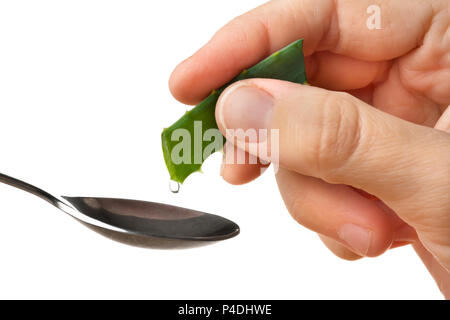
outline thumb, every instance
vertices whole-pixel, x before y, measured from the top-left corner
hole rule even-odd
[[[448,269],[450,264],[450,134],[414,124],[380,111],[346,93],[328,91],[318,88],[270,79],[251,79],[236,83],[223,92],[217,104],[216,117],[219,127],[228,138],[240,148],[265,160],[277,163],[282,167],[306,175],[313,176],[334,184],[346,184],[366,191],[380,198],[395,211],[405,221],[417,230],[425,245],[429,244],[431,252],[440,251],[444,246],[447,252],[444,258]],[[248,129],[269,129],[267,137],[252,134]],[[243,135],[241,130],[230,131],[234,129],[248,130]]]

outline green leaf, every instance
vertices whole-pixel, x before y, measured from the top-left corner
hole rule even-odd
[[[252,78],[269,78],[283,80],[302,84],[306,83],[306,79],[303,50],[303,40],[301,39],[290,44],[284,48],[276,52],[252,67],[243,71],[228,83],[219,89],[214,91],[198,105],[189,111],[171,126],[163,130],[162,135],[162,147],[164,157],[171,179],[182,184],[188,176],[192,173],[200,170],[202,164],[205,159],[203,152],[212,141],[203,141],[204,133],[209,129],[218,129],[215,119],[215,107],[218,99],[222,91],[231,84],[237,81]],[[221,146],[223,146],[225,139],[221,134],[219,137]],[[173,152],[177,157],[176,161],[172,154]],[[190,139],[184,140],[188,134]],[[185,129],[178,132],[177,129]],[[184,159],[181,163],[179,159]]]

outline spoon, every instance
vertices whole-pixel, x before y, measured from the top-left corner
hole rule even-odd
[[[0,173],[0,182],[10,185],[40,197],[62,211],[68,214],[89,228],[113,240],[127,244],[140,247],[166,249],[196,247],[233,237],[239,234],[239,226],[233,222],[222,217],[190,209],[152,202],[123,199],[87,197],[70,197],[64,196],[58,197],[25,182]]]

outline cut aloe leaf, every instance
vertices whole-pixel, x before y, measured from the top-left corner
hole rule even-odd
[[[221,134],[207,140],[208,133],[205,135],[208,129],[218,129],[215,118],[215,107],[218,99],[222,91],[231,84],[237,81],[252,78],[269,78],[283,80],[302,84],[306,83],[306,79],[303,50],[303,40],[301,39],[290,44],[284,48],[276,52],[252,67],[243,71],[231,81],[217,90],[215,90],[206,98],[195,107],[184,115],[176,122],[162,131],[162,147],[164,157],[171,179],[182,184],[188,176],[192,173],[200,170],[202,164],[211,152],[211,147],[218,146],[213,151],[219,151],[221,146],[223,146],[225,139]]]

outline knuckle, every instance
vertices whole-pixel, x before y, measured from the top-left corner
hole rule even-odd
[[[320,172],[325,179],[333,180],[335,174],[344,166],[348,163],[361,146],[361,122],[359,109],[354,98],[348,93],[330,93],[325,96],[321,107],[319,127],[314,148],[315,152],[316,164]]]

